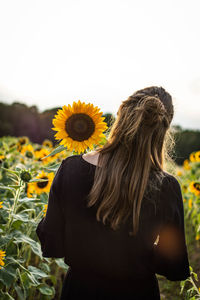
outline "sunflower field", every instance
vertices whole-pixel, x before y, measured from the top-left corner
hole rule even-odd
[[[45,216],[47,209],[49,191],[55,174],[63,159],[74,154],[84,152],[98,145],[103,145],[106,141],[106,137],[103,133],[107,128],[98,109],[90,105],[83,104],[79,101],[60,110],[53,120],[53,130],[57,131],[55,138],[61,140],[60,145],[53,146],[51,140],[44,140],[42,145],[31,143],[27,137],[0,137],[0,260],[0,299],[21,300],[59,299],[64,277],[68,268],[63,259],[49,258],[43,257],[39,240],[36,234],[36,228],[41,218]],[[200,283],[198,279],[200,271],[200,150],[191,154],[181,167],[177,166],[174,174],[180,182],[182,188],[185,216],[186,239],[188,247],[191,275],[187,280],[179,282],[171,282],[158,275],[159,284],[161,293],[161,299],[200,299]]]

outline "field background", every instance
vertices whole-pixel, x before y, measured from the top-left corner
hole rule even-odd
[[[62,160],[68,156],[76,153],[65,150],[61,152],[57,151],[54,155],[44,158],[58,148],[50,139],[44,139],[42,143],[34,143],[26,136],[17,137],[9,136],[4,136],[0,138],[0,214],[1,219],[0,230],[1,234],[0,239],[0,299],[58,299],[61,291],[62,283],[68,267],[64,263],[63,259],[43,258],[39,241],[35,231],[37,225],[41,218],[45,215],[47,207],[49,189],[54,175]],[[191,269],[191,277],[185,281],[181,282],[172,282],[157,274],[161,295],[161,299],[199,299],[200,295],[199,289],[200,285],[198,278],[200,274],[200,192],[194,189],[194,182],[199,183],[200,177],[200,167],[199,148],[190,143],[188,137],[192,135],[194,141],[199,142],[199,131],[182,131],[180,127],[176,127],[176,147],[173,155],[174,163],[167,165],[167,169],[174,174],[181,184],[185,213],[185,219],[186,239]],[[188,150],[190,153],[186,156],[179,154],[184,153]],[[107,139],[102,139],[101,143],[104,144]],[[182,149],[185,140],[186,146]],[[197,150],[190,152],[190,149]]]

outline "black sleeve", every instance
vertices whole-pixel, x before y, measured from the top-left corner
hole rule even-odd
[[[176,178],[171,175],[167,180],[164,180],[160,195],[160,202],[162,206],[162,218],[163,222],[159,232],[159,239],[157,244],[158,245],[154,244],[154,257],[153,261],[155,273],[165,276],[168,280],[175,281],[179,281],[187,279],[190,275],[188,256],[186,243],[185,239],[184,216],[184,212],[183,201],[180,184]]]
[[[44,257],[49,257],[60,258],[64,257],[64,233],[65,223],[64,216],[62,210],[62,206],[61,202],[62,194],[63,174],[64,164],[65,160],[63,160],[56,173],[51,186],[49,194],[48,203],[46,214],[37,225],[36,232],[41,244],[42,253]]]

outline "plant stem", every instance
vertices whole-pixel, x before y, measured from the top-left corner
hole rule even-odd
[[[5,233],[6,231],[8,235],[9,234],[13,221],[13,217],[14,219],[13,215],[15,214],[17,205],[19,198],[20,195],[23,188],[22,181],[20,178],[19,182],[19,186],[20,186],[18,190],[16,192],[13,205],[11,208],[10,214],[9,215],[9,219],[5,229]]]
[[[189,280],[190,280],[196,291],[199,296],[200,294],[200,293],[193,279],[192,280],[192,275]]]

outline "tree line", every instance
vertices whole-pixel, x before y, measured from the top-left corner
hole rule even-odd
[[[18,102],[14,102],[11,104],[7,104],[0,101],[0,137],[5,136],[25,136],[29,137],[31,142],[40,144],[45,140],[43,139],[48,139],[52,141],[54,145],[58,142],[54,138],[55,132],[51,129],[53,126],[52,121],[58,109],[60,109],[63,107],[57,107],[39,112],[37,106],[28,106],[25,104]],[[182,127],[178,125],[175,126],[176,131],[175,138],[176,144],[174,150],[175,153],[174,158],[177,164],[182,164],[184,160],[188,158],[190,154],[194,151],[200,151],[200,131],[196,130],[182,129]],[[110,113],[106,113],[101,116],[105,117],[104,121],[107,123],[109,128],[115,120],[115,116]]]

